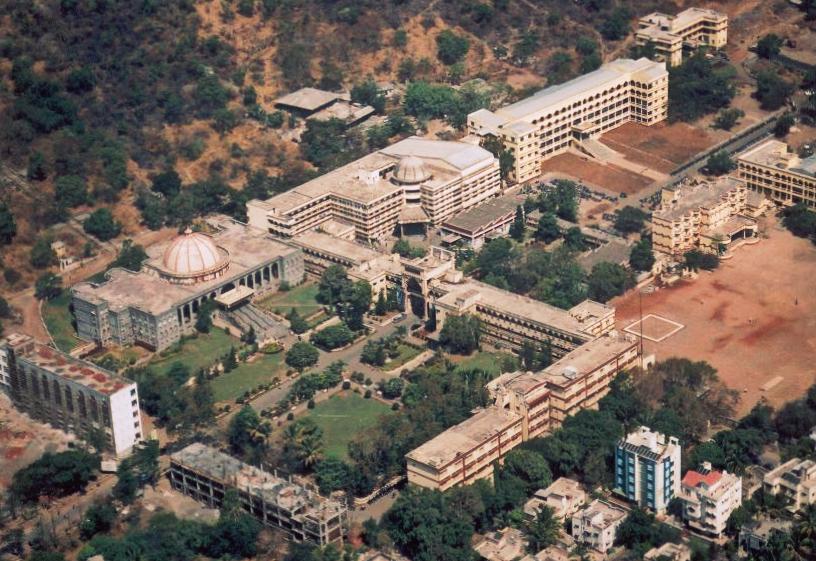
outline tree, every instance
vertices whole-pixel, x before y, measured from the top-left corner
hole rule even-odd
[[[500,138],[493,135],[486,135],[482,142],[482,147],[488,150],[499,160],[500,172],[500,180],[507,181],[514,168],[515,158],[512,151],[506,148]]]
[[[42,153],[38,151],[32,153],[29,159],[27,169],[27,179],[34,181],[41,181],[47,178],[47,172],[45,159]]]
[[[754,96],[760,103],[760,108],[769,111],[773,111],[783,107],[794,90],[794,86],[779,76],[778,73],[772,70],[764,70],[759,72],[756,78],[757,86]]]
[[[339,265],[331,265],[323,271],[320,279],[316,299],[321,303],[334,307],[337,303],[341,301],[341,296],[343,292],[351,283],[344,268]]]
[[[139,484],[131,464],[127,462],[122,462],[117,469],[117,481],[112,490],[112,494],[115,499],[125,504],[131,504],[135,499],[139,489]]]
[[[41,496],[59,498],[78,492],[85,488],[89,482],[95,478],[101,461],[98,456],[82,450],[69,450],[64,452],[54,454],[47,452],[39,459],[14,473],[8,491],[11,497],[23,504],[33,503]]]
[[[600,28],[600,32],[605,39],[614,41],[619,40],[627,36],[630,30],[629,21],[631,17],[629,10],[623,7],[617,7],[602,22]]]
[[[378,295],[374,311],[375,315],[379,316],[383,316],[387,313],[388,309],[385,297],[385,291],[381,290]]]
[[[535,234],[536,239],[548,244],[558,239],[561,235],[560,229],[557,223],[555,215],[551,212],[541,213]]]
[[[540,551],[556,543],[559,535],[561,524],[553,515],[554,511],[550,506],[542,505],[532,520],[525,523],[524,529],[528,542],[528,552],[534,555]]]
[[[52,300],[60,296],[63,290],[62,278],[54,273],[48,272],[38,277],[35,283],[35,297],[40,300]]]
[[[387,357],[385,346],[382,340],[376,341],[370,338],[365,344],[361,352],[360,358],[361,362],[375,366],[381,366],[385,364]]]
[[[693,121],[707,114],[718,110],[727,107],[736,92],[732,80],[735,71],[729,67],[724,70],[716,70],[713,65],[702,52],[698,52],[686,59],[681,65],[671,68],[669,72],[669,121]]]
[[[9,245],[17,233],[17,228],[15,220],[10,208],[6,202],[0,200],[0,245]]]
[[[729,109],[724,109],[719,112],[714,122],[714,127],[720,129],[728,131],[732,129],[744,115],[744,111],[736,108],[727,108]]]
[[[783,225],[794,235],[800,237],[812,237],[816,235],[816,212],[811,211],[805,203],[799,203],[791,207],[787,208],[783,211]]]
[[[777,120],[774,126],[773,131],[774,135],[778,138],[784,138],[789,132],[791,128],[795,123],[795,118],[793,114],[788,112],[780,116]]]
[[[720,176],[726,174],[735,169],[736,165],[728,153],[724,150],[721,150],[709,156],[706,165],[707,170],[711,175]]]
[[[155,175],[152,179],[151,189],[155,192],[162,194],[168,199],[173,197],[181,191],[182,183],[180,176],[173,168]]]
[[[51,246],[52,240],[49,236],[40,236],[35,242],[30,251],[29,260],[31,264],[34,268],[41,269],[47,268],[56,263],[56,255]]]
[[[311,418],[305,417],[290,424],[285,428],[283,436],[284,444],[284,454],[295,462],[297,469],[302,470],[310,468],[319,462],[323,456],[323,431]]]
[[[243,457],[253,455],[263,447],[265,440],[260,434],[261,423],[260,418],[253,408],[246,404],[230,421],[227,431],[228,442],[233,453]]]
[[[112,214],[108,208],[101,208],[92,212],[83,223],[83,227],[84,231],[102,241],[107,241],[119,235],[122,229],[122,224],[113,218]]]
[[[322,494],[327,495],[335,491],[349,489],[352,483],[353,475],[351,466],[338,458],[330,457],[321,460],[315,465],[314,474],[315,479]]]
[[[212,313],[215,309],[215,305],[213,301],[209,299],[205,299],[200,306],[196,317],[195,328],[199,333],[209,333],[212,327]]]
[[[606,302],[612,298],[620,295],[634,286],[635,284],[632,274],[626,269],[617,263],[602,262],[594,265],[590,274],[587,280],[588,288],[588,294],[590,298],[599,302]]]
[[[368,105],[374,108],[376,112],[381,114],[385,111],[386,99],[385,94],[377,85],[372,76],[368,76],[364,82],[355,84],[350,93],[352,101],[363,105]]]
[[[644,223],[648,217],[647,213],[638,208],[627,205],[618,212],[615,218],[614,226],[616,230],[626,235],[639,232],[643,229]]]
[[[397,240],[392,248],[392,253],[398,253],[401,257],[410,258],[424,257],[428,252],[423,248],[418,246],[412,246],[408,240],[404,238],[401,238]]]
[[[372,299],[372,292],[370,284],[367,281],[362,280],[346,285],[343,289],[340,296],[340,301],[336,303],[336,309],[339,316],[352,331],[359,331],[365,328],[363,318],[370,308]]]
[[[286,354],[285,361],[287,365],[301,372],[307,368],[313,366],[317,363],[319,356],[318,350],[312,345],[307,342],[300,342],[294,343]]]
[[[630,266],[636,271],[646,272],[652,270],[655,262],[655,258],[652,247],[651,240],[648,238],[643,238],[633,246],[630,253],[629,262]]]
[[[520,449],[515,449],[508,453],[505,458],[505,462],[503,467],[504,471],[517,477],[524,481],[527,487],[527,494],[533,494],[536,490],[548,487],[552,482],[552,474],[548,464],[544,458],[538,453],[530,450]]]
[[[136,244],[134,246],[132,239],[127,239],[123,241],[116,259],[110,264],[109,268],[120,267],[137,273],[141,268],[142,263],[148,258],[147,254],[142,245]]]
[[[383,397],[387,399],[398,399],[402,393],[405,383],[401,378],[392,378],[388,380],[380,382],[379,387]]]
[[[309,329],[309,325],[307,321],[301,317],[296,308],[292,308],[285,318],[289,321],[290,328],[293,332],[297,334],[301,334],[305,332]]]
[[[715,270],[719,265],[719,258],[717,255],[709,253],[703,253],[697,250],[692,250],[684,254],[685,266],[692,270],[697,270],[701,269],[708,270]]]
[[[58,204],[68,208],[76,207],[86,203],[88,198],[86,184],[84,179],[76,175],[66,175],[57,178],[55,182],[55,197]]]
[[[443,63],[449,66],[460,62],[466,55],[469,49],[470,43],[467,37],[457,35],[449,29],[445,29],[437,35],[436,39],[437,49],[437,57]]]
[[[580,227],[575,226],[567,229],[563,234],[564,243],[565,247],[572,251],[580,252],[586,250],[586,243]]]
[[[771,59],[777,58],[780,54],[783,43],[783,39],[774,33],[764,35],[757,43],[756,48],[756,53],[760,58]]]
[[[523,241],[525,233],[525,218],[523,209],[521,205],[517,206],[517,207],[514,219],[510,227],[509,232],[510,236],[517,241]]]
[[[480,323],[477,317],[467,315],[457,316],[450,315],[446,317],[444,324],[440,332],[440,343],[451,352],[459,354],[470,354],[479,347],[480,337]]]
[[[311,342],[319,347],[328,350],[333,350],[345,346],[355,339],[354,331],[351,331],[347,325],[341,323],[337,325],[332,325],[313,333],[311,337]]]

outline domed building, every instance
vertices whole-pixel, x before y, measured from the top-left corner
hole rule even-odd
[[[163,350],[194,331],[197,314],[205,301],[213,301],[227,314],[233,314],[234,323],[243,330],[253,327],[262,341],[262,331],[278,333],[278,327],[272,319],[268,321],[258,313],[245,313],[241,311],[254,297],[276,291],[282,282],[297,286],[304,278],[303,252],[292,245],[272,239],[266,232],[224,217],[216,217],[208,221],[213,233],[195,232],[188,229],[171,241],[147,248],[148,257],[139,272],[116,268],[107,272],[105,281],[79,283],[72,288],[72,302],[79,336],[103,346],[139,344],[154,350]]]

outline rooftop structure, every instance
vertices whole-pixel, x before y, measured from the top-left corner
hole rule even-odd
[[[678,439],[651,430],[647,427],[639,427],[639,429],[629,434],[617,444],[615,458],[615,493],[641,506],[647,507],[659,513],[665,511],[671,499],[680,493],[680,467],[681,449]]]
[[[574,558],[571,556],[570,549],[560,544],[550,546],[538,552],[534,555],[529,554],[521,558],[520,561],[569,561]]]
[[[689,470],[682,479],[679,497],[683,504],[683,519],[694,529],[707,535],[719,538],[725,531],[728,519],[732,512],[740,506],[742,501],[742,479],[734,474],[712,470],[710,463],[704,463],[700,471]]]
[[[790,536],[792,532],[794,524],[793,520],[775,519],[763,519],[742,526],[739,535],[739,546],[750,553],[756,553],[764,550],[771,535],[777,532]]]
[[[652,45],[658,58],[672,66],[681,65],[684,47],[690,50],[703,46],[722,48],[727,44],[728,19],[726,14],[712,10],[693,7],[685,10],[674,16],[658,12],[640,18],[635,42],[639,46]]]
[[[605,262],[611,263],[623,266],[628,266],[629,257],[632,249],[631,245],[622,240],[613,240],[595,249],[583,254],[577,258],[577,263],[586,273],[590,273],[595,265]]]
[[[526,518],[533,520],[541,508],[545,506],[553,509],[554,517],[562,521],[572,516],[586,501],[586,494],[579,482],[561,476],[545,489],[539,489],[530,500],[525,503],[523,510]]]
[[[802,202],[811,208],[816,208],[816,156],[801,158],[794,153],[789,151],[787,145],[779,140],[770,139],[738,155],[737,160],[739,177],[746,182],[748,188],[764,195],[779,204],[792,205]]]
[[[525,99],[494,111],[482,109],[468,115],[468,131],[480,137],[491,136],[499,138],[515,157],[512,177],[519,182],[525,182],[539,176],[542,161],[565,150],[584,140],[593,138],[628,121],[650,125],[666,119],[668,96],[668,75],[664,64],[642,58],[638,60],[620,59],[605,64],[596,70],[562,84],[548,87]]]
[[[576,541],[604,554],[613,546],[617,530],[627,516],[627,511],[600,500],[596,500],[573,515],[572,520],[572,536]]]
[[[644,554],[644,561],[690,561],[691,557],[691,549],[688,545],[668,542],[659,547],[653,548]]]
[[[359,123],[375,113],[375,109],[370,106],[352,103],[348,94],[331,92],[309,87],[305,87],[278,98],[274,103],[275,107],[289,111],[305,118],[324,121],[331,119],[338,119],[344,121],[348,127]]]
[[[342,543],[347,523],[347,510],[341,503],[323,497],[297,484],[244,463],[215,449],[200,443],[195,443],[171,455],[170,480],[173,488],[214,508],[219,508],[227,489],[231,488],[237,490],[243,508],[264,524],[282,529],[296,542],[308,541],[321,545],[332,543]]]
[[[457,215],[445,221],[441,226],[442,233],[447,237],[443,240],[449,243],[461,240],[477,250],[490,238],[508,235],[510,226],[514,220],[517,208],[524,203],[516,196],[507,195],[492,199]]]
[[[763,487],[765,492],[772,495],[782,495],[788,502],[787,509],[792,512],[799,512],[808,505],[816,504],[816,462],[808,459],[804,460],[797,458],[793,458],[770,471],[764,476]]]
[[[527,546],[527,541],[523,533],[516,528],[506,527],[500,531],[484,535],[482,540],[473,549],[484,559],[491,561],[514,561],[525,554]]]
[[[355,226],[357,240],[371,243],[383,240],[394,232],[398,225],[440,223],[451,216],[498,194],[500,187],[498,162],[490,152],[468,143],[432,140],[412,136],[264,201],[254,200],[247,204],[249,223],[281,237],[292,237],[319,226],[332,218]]]

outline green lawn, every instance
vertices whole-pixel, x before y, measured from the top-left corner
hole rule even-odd
[[[72,322],[73,318],[69,308],[71,300],[71,295],[70,290],[64,290],[62,295],[57,298],[43,303],[42,310],[43,319],[50,334],[58,348],[63,351],[68,352],[82,341],[77,336]]]
[[[238,397],[262,384],[270,383],[273,377],[277,375],[282,379],[284,371],[283,362],[285,355],[284,351],[274,354],[264,354],[251,363],[240,363],[238,367],[229,373],[223,374],[212,380],[211,384],[216,401],[222,401],[233,400]]]
[[[501,373],[501,366],[504,359],[510,357],[517,362],[517,358],[513,355],[506,353],[494,352],[477,352],[471,356],[459,361],[457,365],[457,371],[473,369],[480,369],[491,375],[497,375]]]
[[[301,316],[305,318],[323,308],[317,301],[318,285],[315,283],[305,283],[286,291],[276,293],[256,303],[264,308],[281,315],[286,315],[292,308],[296,308]]]
[[[385,364],[381,368],[387,371],[391,371],[405,364],[423,352],[423,350],[404,343],[400,343],[397,348],[400,354],[395,358]]]
[[[347,445],[357,434],[376,425],[379,417],[385,414],[390,414],[390,408],[386,405],[373,399],[364,399],[359,395],[352,392],[346,392],[333,396],[328,400],[317,404],[315,408],[309,411],[308,415],[323,431],[324,451],[326,456],[347,460]]]
[[[165,356],[158,356],[149,364],[159,373],[166,372],[174,362],[178,361],[183,363],[189,367],[191,373],[195,374],[200,368],[207,368],[214,364],[218,358],[226,354],[231,346],[238,348],[240,344],[239,340],[219,329],[215,328],[206,334],[198,334],[198,336],[184,341],[179,351],[171,353]]]

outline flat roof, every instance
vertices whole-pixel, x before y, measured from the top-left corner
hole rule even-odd
[[[776,168],[791,173],[800,175],[812,180],[816,177],[816,155],[805,158],[800,158],[794,153],[790,153],[785,143],[774,139],[770,139],[744,152],[738,156],[738,160],[763,166]]]
[[[480,410],[464,421],[450,428],[408,453],[406,457],[415,461],[438,468],[447,465],[458,457],[464,455],[492,438],[514,423],[520,421],[521,416],[511,411],[495,408],[488,408]]]
[[[578,257],[577,261],[579,265],[588,274],[597,263],[608,262],[618,264],[628,261],[631,250],[631,246],[622,240],[612,240],[589,252]]]
[[[329,234],[314,230],[310,230],[291,237],[291,243],[301,248],[340,257],[348,260],[357,265],[367,262],[376,260],[384,256],[375,250],[352,241],[336,237]]]
[[[442,224],[442,228],[452,228],[461,231],[473,234],[510,214],[514,215],[518,206],[524,203],[518,197],[510,195],[505,195],[487,201],[463,212],[447,220]]]
[[[353,123],[366,118],[375,112],[373,107],[366,105],[362,105],[341,100],[326,107],[310,115],[307,119],[318,120],[329,120],[334,118]]]
[[[342,98],[342,94],[317,89],[310,87],[304,87],[281,97],[275,100],[274,104],[295,108],[306,111],[314,111],[337,100]]]
[[[628,513],[623,509],[602,501],[596,499],[586,507],[580,511],[581,516],[585,518],[594,518],[600,515],[600,527],[605,528],[614,523],[626,517]]]
[[[576,348],[546,368],[542,373],[547,382],[561,387],[570,385],[574,379],[585,376],[633,346],[638,346],[635,338],[624,333],[619,333],[614,335],[608,334],[590,341]],[[578,374],[572,378],[565,375],[568,367],[574,369]]]
[[[677,198],[676,202],[668,203],[653,213],[653,218],[668,220],[675,220],[691,212],[718,205],[722,202],[722,197],[732,190],[745,186],[745,181],[728,176],[711,181],[703,181],[696,184],[679,185],[669,190],[676,192]]]

